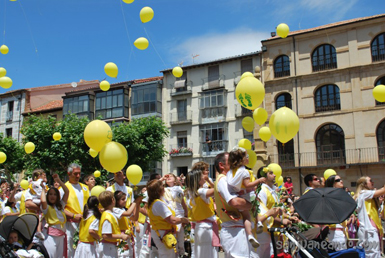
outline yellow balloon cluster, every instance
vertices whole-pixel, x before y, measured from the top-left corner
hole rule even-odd
[[[250,141],[251,140],[246,139],[242,139],[238,142],[238,146],[243,148],[246,149],[246,150],[251,149],[252,145]]]
[[[99,197],[100,193],[104,192],[105,191],[107,190],[102,186],[94,186],[91,190],[91,196],[94,196]]]
[[[112,135],[113,137],[112,131],[110,127],[106,122],[99,120],[92,120],[86,127],[84,131],[84,137],[85,141],[88,146],[89,147],[98,152],[108,143],[112,141]]]
[[[100,83],[100,89],[104,91],[108,91],[110,88],[110,83],[108,81],[104,80],[101,82]]]
[[[266,127],[261,127],[259,131],[259,137],[265,142],[267,142],[271,137],[271,133],[270,128],[265,126]]]
[[[262,102],[264,98],[265,94],[265,90],[263,84],[257,79],[253,77],[248,76],[242,79],[241,79],[236,88],[235,94],[238,101],[243,107],[252,110],[256,109]]]
[[[282,38],[286,38],[288,36],[289,32],[289,28],[287,24],[283,23],[282,23],[278,25],[276,29],[277,33],[277,35],[281,37]]]
[[[97,171],[94,171],[94,176],[97,178],[101,176],[101,172],[99,170],[95,170]]]
[[[6,74],[6,69],[2,67],[0,67],[0,77],[4,77]]]
[[[144,50],[148,48],[149,44],[148,40],[146,38],[142,37],[138,38],[137,41],[136,39],[134,43],[135,47],[136,47],[141,50]]]
[[[0,86],[5,89],[7,89],[11,87],[13,83],[12,79],[6,76],[4,76],[0,78]]]
[[[7,156],[4,152],[0,152],[0,164],[1,164],[5,162],[7,158]]]
[[[282,168],[280,167],[281,166],[275,163],[270,163],[268,166],[269,169],[273,172],[276,177],[276,179],[280,177],[281,177],[282,173]]]
[[[127,168],[126,172],[126,176],[129,181],[134,185],[136,185],[141,181],[143,174],[141,167],[137,165],[131,165]]]
[[[21,188],[25,189],[24,190],[28,189],[29,185],[29,182],[27,180],[23,179],[24,180],[21,180],[20,184]]]
[[[141,23],[146,23],[152,20],[154,16],[154,12],[152,8],[148,7],[145,7],[141,9],[140,14],[140,20],[143,22]]]
[[[279,179],[276,179],[277,186],[281,186],[282,185],[284,180],[282,176],[281,176],[279,177],[277,178]]]
[[[118,68],[116,64],[112,62],[108,62],[104,67],[104,70],[106,74],[110,77],[115,78],[117,78],[118,74]]]
[[[373,91],[372,94],[373,92],[373,97],[379,102],[385,102],[385,86],[383,85],[376,85],[378,86],[374,87]]]
[[[24,147],[26,153],[28,154],[32,153],[35,149],[35,144],[31,142],[29,142],[25,144]]]
[[[269,122],[269,127],[271,132],[277,140],[278,139],[281,143],[285,143],[291,140],[297,133],[299,129],[299,119],[297,115],[290,109],[286,107],[282,107],[275,111],[272,115]]]
[[[121,144],[117,142],[109,142],[103,147],[99,154],[99,160],[104,169],[105,169],[110,172],[114,173],[118,172],[123,169],[126,164],[128,159],[127,152],[126,148]]]
[[[0,48],[0,53],[4,54],[4,55],[8,53],[9,51],[9,49],[6,45],[2,45]]]
[[[254,110],[253,115],[254,121],[259,125],[261,125],[265,123],[268,117],[268,115],[267,111],[263,108],[258,108]]]
[[[174,67],[172,71],[172,74],[176,77],[178,78],[182,76],[183,74],[183,69],[181,67],[177,66],[178,67]]]
[[[250,117],[244,117],[242,121],[242,125],[245,130],[249,132],[252,132],[254,128],[254,120]]]
[[[62,137],[60,133],[59,132],[55,132],[53,135],[53,139],[56,141],[59,141],[61,138]]]
[[[335,175],[337,175],[336,171],[332,169],[328,169],[324,171],[324,179],[327,180],[330,176]]]

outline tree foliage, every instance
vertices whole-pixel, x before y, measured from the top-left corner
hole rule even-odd
[[[24,156],[25,152],[22,146],[18,141],[11,137],[3,137],[3,134],[0,133],[0,139],[1,137],[0,146],[0,151],[4,152],[7,156],[7,158],[5,162],[1,164],[0,165],[0,169],[4,169],[3,170],[9,182],[12,178],[13,180],[13,175],[17,173],[21,173],[23,171],[25,158]]]

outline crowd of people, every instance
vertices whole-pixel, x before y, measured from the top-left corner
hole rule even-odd
[[[290,177],[286,177],[283,185],[277,186],[275,173],[266,166],[259,169],[256,177],[247,166],[249,162],[247,153],[243,148],[235,147],[230,153],[225,152],[217,155],[213,164],[217,173],[215,182],[209,176],[209,164],[202,161],[195,163],[186,175],[176,176],[172,173],[163,175],[152,174],[145,187],[135,191],[129,185],[122,170],[114,174],[114,183],[97,196],[91,196],[91,190],[96,183],[94,175],[86,175],[81,183],[81,167],[74,163],[68,166],[68,182],[64,183],[55,173],[52,177],[54,181],[52,187],[48,187],[46,174],[42,169],[33,170],[32,181],[25,191],[16,184],[11,186],[4,180],[0,185],[3,217],[33,212],[39,219],[39,224],[33,241],[43,243],[49,257],[137,257],[141,258],[160,257],[217,257],[221,249],[226,257],[271,257],[273,250],[269,228],[296,225],[300,228],[320,227],[320,232],[325,226],[329,227],[328,242],[335,251],[346,249],[349,238],[358,238],[365,250],[367,257],[380,257],[383,248],[381,244],[376,245],[365,245],[365,243],[380,243],[383,235],[381,220],[384,216],[383,199],[385,188],[376,190],[370,177],[362,177],[357,182],[357,189],[354,195],[357,205],[356,212],[346,221],[340,224],[328,225],[310,225],[304,222],[294,210],[293,203],[300,197],[293,194],[294,186]],[[344,188],[343,181],[339,175],[333,175],[324,180],[323,185],[315,173],[304,176],[304,182],[307,187],[304,194],[314,188],[325,187]],[[31,249],[23,245],[16,231],[10,233],[8,241],[16,248]],[[275,236],[276,241],[288,241],[281,236]],[[282,251],[288,251],[281,247]]]

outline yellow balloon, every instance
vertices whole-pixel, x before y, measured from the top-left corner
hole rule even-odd
[[[251,149],[252,144],[251,144],[250,140],[246,139],[242,139],[238,142],[238,146],[243,148],[247,150],[250,149]]]
[[[261,125],[265,123],[268,117],[268,115],[267,111],[263,108],[258,108],[254,110],[253,115],[254,121],[259,125]]]
[[[270,163],[268,166],[269,169],[273,172],[276,177],[277,178],[281,177],[282,173],[282,168],[280,167],[281,166],[275,163]]]
[[[253,77],[254,79],[254,77],[253,73],[249,72],[246,72],[242,74],[240,80],[241,80],[246,77]]]
[[[143,50],[147,49],[149,45],[149,43],[147,39],[143,37],[138,38],[137,40],[135,40],[134,44],[138,49]]]
[[[7,89],[11,87],[13,83],[12,79],[8,77],[4,76],[0,78],[0,86],[5,89]]]
[[[110,88],[110,83],[108,81],[104,80],[101,82],[100,83],[100,89],[104,91],[108,91]]]
[[[34,143],[30,142],[29,142],[25,144],[24,147],[26,153],[28,154],[32,153],[35,149],[35,147]]]
[[[383,85],[377,85],[373,90],[373,97],[379,102],[385,102],[385,86]]]
[[[4,55],[8,53],[9,51],[9,49],[6,45],[2,45],[0,48],[0,53],[4,54]]]
[[[6,69],[2,67],[0,67],[0,77],[2,77],[6,75]]]
[[[143,23],[144,23],[148,22],[152,20],[154,16],[154,12],[152,8],[148,7],[145,7],[141,9],[140,14],[140,18]]]
[[[123,169],[126,164],[128,159],[127,155],[127,151],[125,147],[121,144],[116,142],[108,142],[102,149],[99,154],[99,160],[104,169],[105,169],[110,172],[114,173],[118,172]]]
[[[98,170],[97,169],[94,173],[94,175],[96,178],[101,176],[101,172]]]
[[[283,180],[284,181],[282,176],[281,176],[277,179],[276,180],[277,186],[281,186],[283,184]]]
[[[99,120],[92,120],[86,127],[84,131],[84,138],[87,145],[91,148],[98,152],[102,149],[104,145],[112,141],[112,137],[113,137],[112,131],[110,127],[106,122]]]
[[[245,130],[249,132],[252,132],[254,128],[254,120],[250,117],[244,117],[242,121],[242,125]]]
[[[332,169],[328,169],[324,171],[324,179],[327,180],[330,176],[335,175],[337,175],[336,171]]]
[[[350,194],[352,195],[350,196],[354,196],[355,194],[356,193],[352,191]]]
[[[59,141],[61,138],[62,137],[60,133],[58,132],[57,132],[53,134],[53,138],[55,141]]]
[[[134,185],[137,185],[142,179],[143,173],[141,167],[137,165],[131,165],[127,168],[126,172],[126,176],[129,181]]]
[[[130,4],[134,2],[134,0],[123,0],[124,3]]]
[[[116,78],[118,74],[118,68],[116,64],[112,62],[108,62],[104,67],[104,70],[107,75],[113,78]]]
[[[236,88],[235,94],[238,101],[243,107],[252,110],[256,109],[262,102],[264,98],[265,94],[265,90],[263,84],[257,79],[253,77],[247,77],[243,78],[238,84]]]
[[[94,159],[98,154],[98,152],[91,148],[89,149],[89,153]]]
[[[4,152],[0,152],[0,164],[4,163],[6,161],[7,157],[5,153]]]
[[[285,143],[289,141],[298,133],[299,127],[299,119],[297,115],[290,109],[286,107],[282,107],[275,111],[272,115],[269,122],[269,127],[271,131],[275,138],[279,140],[281,143]]]
[[[29,182],[27,180],[23,179],[22,181],[21,179],[20,185],[24,190],[28,189],[29,185]]]
[[[287,24],[283,23],[282,23],[278,25],[276,29],[277,33],[277,35],[281,37],[282,38],[286,38],[288,36],[289,32],[289,28]]]
[[[94,186],[91,190],[91,196],[94,196],[99,197],[100,193],[104,192],[105,191],[107,190],[102,186],[96,185],[98,186]]]
[[[183,69],[181,67],[177,66],[178,67],[174,67],[172,71],[172,74],[176,77],[178,78],[182,76],[183,74]]]
[[[261,127],[259,131],[259,137],[265,142],[267,142],[271,137],[271,133],[270,128],[265,126],[266,127]]]
[[[249,149],[246,150],[246,151],[249,156],[249,165],[248,163],[247,167],[252,168],[254,167],[257,161],[257,157],[255,152],[253,150]]]

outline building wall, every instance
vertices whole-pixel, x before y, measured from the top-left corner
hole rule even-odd
[[[25,105],[25,92],[16,94],[12,95],[13,94],[6,95],[0,99],[1,106],[0,117],[0,132],[6,137],[6,130],[10,128],[12,129],[12,137],[17,140],[21,142],[21,137],[20,130],[23,120],[23,116],[20,114],[23,112]],[[7,120],[8,112],[8,102],[14,101],[12,120]]]

